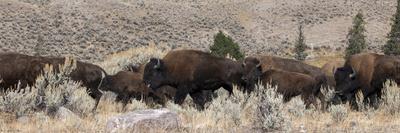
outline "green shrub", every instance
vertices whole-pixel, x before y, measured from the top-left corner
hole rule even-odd
[[[214,56],[224,57],[228,55],[228,54],[234,58],[237,59],[241,59],[245,56],[243,55],[245,54],[241,53],[239,45],[233,41],[233,40],[231,37],[227,36],[221,31],[220,30],[218,34],[214,36],[214,43],[211,47],[210,45],[211,54],[216,55]]]

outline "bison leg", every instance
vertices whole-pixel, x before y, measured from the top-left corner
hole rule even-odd
[[[95,105],[92,111],[94,112],[96,110],[99,103],[100,99],[102,95],[102,93],[98,90],[91,89],[89,95],[93,98],[95,99]]]
[[[176,92],[174,100],[175,103],[180,105],[183,104],[184,101],[186,97],[189,92],[188,90],[190,89],[185,87],[187,86],[179,86]]]
[[[233,93],[233,86],[234,85],[230,84],[226,83],[228,84],[223,84],[222,87],[229,92],[229,95],[232,95]]]
[[[317,107],[317,103],[316,100],[313,95],[303,95],[305,94],[301,95],[302,98],[305,103],[306,107],[306,109],[309,109],[311,104],[312,104],[316,107]]]
[[[201,91],[190,93],[191,98],[192,96],[193,101],[199,109],[203,110],[204,108],[205,103],[209,102],[210,100],[211,102],[212,96],[212,91],[206,90],[202,90],[204,91]]]
[[[126,95],[118,95],[116,99],[117,102],[122,102],[123,104],[124,109],[125,107],[128,103],[130,99],[130,97]]]

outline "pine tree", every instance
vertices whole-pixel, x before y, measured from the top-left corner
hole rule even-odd
[[[227,36],[221,31],[214,36],[214,43],[211,47],[210,45],[211,54],[216,55],[214,56],[224,57],[229,54],[229,55],[238,60],[239,59],[241,59],[245,56],[243,55],[245,54],[241,53],[239,45],[233,41],[233,40],[231,37]]]
[[[305,51],[307,47],[307,45],[305,43],[305,38],[303,32],[303,28],[301,24],[299,26],[299,35],[295,43],[295,48],[294,50],[295,54],[294,58],[298,60],[305,60],[308,55]]]
[[[364,22],[362,13],[359,12],[353,19],[353,25],[349,32],[347,36],[348,41],[347,42],[348,47],[346,49],[346,58],[354,54],[361,53],[367,46],[366,47],[365,34],[364,36],[365,29],[364,24],[365,26],[365,20]]]
[[[400,55],[400,0],[398,0],[397,3],[397,9],[395,15],[394,14],[393,24],[391,28],[391,30],[388,36],[388,40],[386,44],[383,46],[383,50],[386,55]]]

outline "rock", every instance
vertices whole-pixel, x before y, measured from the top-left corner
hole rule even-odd
[[[178,129],[181,125],[181,121],[179,117],[175,112],[171,112],[170,110],[166,109],[151,109],[147,110],[143,110],[131,112],[110,118],[107,122],[106,128],[106,132],[110,132],[133,131],[148,131],[146,132],[153,130],[157,131],[157,129],[162,130],[167,130]]]
[[[77,115],[68,109],[64,107],[60,107],[55,114],[55,118],[60,120],[64,122],[66,122],[70,120],[73,121],[77,122],[81,121],[81,118]]]

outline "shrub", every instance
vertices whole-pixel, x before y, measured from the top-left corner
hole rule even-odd
[[[353,22],[353,26],[350,30],[347,36],[347,42],[348,46],[346,49],[346,58],[354,54],[361,53],[366,47],[365,34],[364,36],[365,29],[364,27],[365,23],[363,19],[363,15],[360,13],[359,13],[354,17]]]
[[[17,115],[17,117],[31,112],[34,110],[44,110],[51,114],[55,112],[59,107],[64,106],[73,111],[82,115],[87,115],[93,109],[94,105],[94,101],[87,93],[85,87],[81,87],[80,83],[70,80],[68,76],[76,66],[76,61],[67,58],[64,65],[59,66],[60,73],[55,73],[53,67],[48,65],[44,68],[43,74],[37,78],[36,82],[32,88],[28,87],[24,89],[20,89],[19,88],[13,90],[7,91],[4,95],[0,96],[0,111],[11,112],[15,112]]]
[[[305,51],[307,47],[307,45],[305,43],[305,37],[304,37],[302,25],[299,25],[299,35],[295,43],[295,48],[294,50],[295,54],[294,58],[298,60],[303,60],[301,61],[305,60],[308,55]]]
[[[170,48],[166,48],[163,50],[154,46],[148,46],[146,47],[140,47],[131,49],[126,51],[113,54],[107,57],[104,62],[100,63],[99,65],[109,74],[114,74],[122,70],[127,67],[131,66],[135,66],[137,67],[148,62],[150,58],[161,58],[166,54],[169,49]]]
[[[387,112],[392,115],[396,115],[396,114],[400,113],[400,90],[398,87],[396,82],[392,81],[387,81],[384,85],[382,97],[382,108]]]
[[[300,96],[298,96],[293,98],[292,98],[290,102],[287,105],[288,112],[292,115],[296,117],[300,117],[304,116],[304,115],[306,108],[306,107]]]
[[[22,116],[28,113],[31,113],[35,108],[37,104],[36,100],[37,96],[37,90],[28,87],[24,89],[20,89],[18,86],[17,89],[13,90],[8,90],[10,91],[5,92],[5,94],[0,96],[0,110],[1,112],[14,113],[17,117]]]
[[[400,39],[399,41],[400,33],[400,0],[397,0],[397,9],[395,15],[394,13],[393,23],[391,29],[391,30],[388,36],[388,40],[386,44],[383,46],[383,50],[386,55],[399,55],[400,53]]]
[[[344,107],[346,106],[342,104],[340,105],[334,105],[329,108],[329,111],[331,115],[333,121],[336,122],[342,122],[346,119],[348,115],[348,111],[346,107]]]
[[[227,36],[221,31],[219,31],[214,37],[214,44],[210,46],[211,55],[212,54],[216,56],[223,57],[224,57],[228,55],[228,54],[237,60],[241,59],[245,56],[243,55],[245,54],[241,53],[239,45],[233,41],[233,40],[231,37]]]
[[[283,108],[283,96],[279,94],[276,90],[276,87],[266,86],[267,89],[263,88],[265,87],[260,87],[256,88],[258,94],[257,94],[260,99],[258,107],[258,117],[260,121],[261,127],[265,130],[269,130],[267,131],[274,130],[290,130],[290,122],[285,116],[285,114]]]

